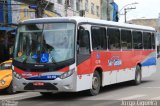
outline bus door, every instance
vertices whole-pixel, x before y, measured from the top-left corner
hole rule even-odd
[[[79,75],[85,74],[89,74],[91,73],[90,69],[91,71],[91,62],[90,55],[91,57],[90,46],[90,38],[89,31],[84,28],[85,27],[80,26],[78,30],[77,41],[77,61],[78,71],[77,71]]]

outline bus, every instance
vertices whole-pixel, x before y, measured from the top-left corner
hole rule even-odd
[[[96,95],[100,92],[100,88],[104,86],[118,83],[128,81],[130,81],[137,85],[141,83],[142,78],[150,76],[152,73],[156,72],[156,32],[154,28],[143,26],[121,23],[107,21],[82,17],[53,17],[51,18],[46,18],[32,19],[21,22],[18,27],[17,31],[12,70],[13,70],[13,89],[16,91],[32,91],[39,92],[44,95],[46,94],[60,92],[72,92],[87,91],[91,95]]]

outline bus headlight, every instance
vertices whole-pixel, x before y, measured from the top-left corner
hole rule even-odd
[[[64,79],[70,76],[75,72],[75,68],[73,69],[72,69],[66,72],[61,75],[60,76],[61,79]]]
[[[14,72],[13,73],[14,77],[18,78],[16,79],[21,79],[22,78],[18,73]]]

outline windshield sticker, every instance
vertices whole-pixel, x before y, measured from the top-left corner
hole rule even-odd
[[[38,54],[32,54],[31,58],[34,60],[37,60],[38,58]]]
[[[122,61],[119,56],[115,56],[111,57],[108,61],[108,66],[121,66],[122,65]]]
[[[40,62],[45,63],[47,63],[49,60],[49,54],[47,53],[42,53],[40,56]]]
[[[22,56],[22,52],[18,52],[18,57],[21,57]]]

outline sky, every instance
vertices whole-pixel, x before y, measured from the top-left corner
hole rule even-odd
[[[120,11],[125,5],[137,2],[139,4],[133,5],[129,5],[126,7],[136,7],[136,9],[130,10],[128,11],[127,16],[127,20],[135,19],[140,18],[145,18],[149,19],[150,18],[157,18],[159,17],[160,9],[160,0],[114,0],[117,4],[119,6],[119,10],[121,14],[125,13],[124,12],[124,10]],[[118,16],[120,17],[120,21],[119,19],[120,22],[124,22],[124,15],[122,15]]]

